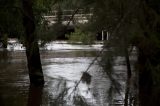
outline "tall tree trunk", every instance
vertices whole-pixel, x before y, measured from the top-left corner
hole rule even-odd
[[[129,95],[130,91],[130,86],[131,80],[130,82],[131,78],[127,78],[126,86],[125,93],[124,106],[129,106],[130,102],[130,100],[129,102],[130,96],[129,97],[130,93]]]
[[[123,48],[125,49],[125,57],[127,68],[127,77],[130,78],[131,78],[132,74],[131,69],[129,57],[128,48],[127,47]]]
[[[32,3],[34,1],[30,0],[22,0],[24,14],[23,15],[23,24],[26,32],[25,37],[26,54],[28,63],[28,67],[30,80],[30,83],[36,85],[43,85],[44,83],[44,79],[42,69],[41,63],[39,50],[38,43],[36,38],[35,29],[35,19],[33,14]]]
[[[130,79],[132,75],[131,68],[131,66],[130,61],[128,47],[129,49],[128,44],[128,42],[127,35],[124,35],[123,38],[124,45],[123,43],[124,47],[123,50],[124,48],[124,53],[125,59],[127,70],[127,75],[128,79]]]

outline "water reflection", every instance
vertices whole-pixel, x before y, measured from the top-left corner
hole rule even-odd
[[[0,62],[4,62],[4,63],[8,61],[9,57],[9,53],[7,49],[1,49],[0,52]]]
[[[29,92],[28,101],[28,105],[26,106],[41,106],[42,102],[42,101],[43,87],[39,87],[32,85],[30,85]]]
[[[96,61],[88,71],[87,73],[85,72],[87,68],[92,62],[99,51],[101,46],[74,45],[53,43],[54,44],[49,44],[50,51],[45,48],[41,48],[41,57],[43,70],[45,79],[45,83],[44,87],[29,86],[29,80],[25,52],[23,48],[20,48],[21,45],[16,44],[17,49],[13,47],[7,51],[0,51],[0,69],[1,67],[0,74],[0,100],[2,100],[0,106],[27,106],[25,105],[32,106],[112,106],[116,104],[116,103],[120,106],[124,104],[125,86],[125,77],[126,70],[124,70],[125,66],[124,64],[119,64],[114,66],[114,70],[116,71],[116,75],[114,75],[118,80],[122,86],[123,91],[120,91],[122,98],[117,92],[113,83],[108,76],[104,73],[102,68],[100,67],[98,62]],[[119,61],[123,61],[123,57],[116,60]],[[58,47],[63,47],[59,49]]]

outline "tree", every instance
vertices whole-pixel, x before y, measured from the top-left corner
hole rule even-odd
[[[23,12],[24,10],[23,19],[23,23],[25,30],[25,40],[26,54],[28,63],[29,75],[31,84],[39,85],[43,85],[44,83],[44,79],[42,69],[41,63],[39,50],[37,38],[36,38],[37,36],[35,30],[36,29],[35,22],[35,18],[33,12],[33,4],[32,0],[23,0],[22,2]]]
[[[7,0],[1,0],[0,3],[1,10],[0,11],[0,32],[3,39],[4,37],[4,35],[10,35],[17,38],[24,38],[24,45],[26,48],[26,53],[28,65],[29,75],[30,79],[30,83],[36,85],[43,85],[44,83],[44,81],[42,69],[40,58],[40,56],[38,44],[38,40],[36,32],[37,29],[36,26],[39,26],[42,20],[42,14],[47,13],[45,12],[49,11],[50,7],[51,6],[53,1],[49,0],[40,0],[33,1],[31,0],[11,0],[13,1]],[[14,35],[19,35],[17,36]],[[7,41],[6,39],[5,42]]]

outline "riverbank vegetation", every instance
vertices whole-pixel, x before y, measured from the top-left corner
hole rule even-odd
[[[70,35],[66,35],[69,41],[69,43],[76,44],[77,43],[86,44],[90,45],[94,43],[95,39],[95,37],[89,33],[85,32],[83,32],[79,29],[76,29],[74,33],[73,31]]]

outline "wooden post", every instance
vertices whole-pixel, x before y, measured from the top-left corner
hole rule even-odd
[[[104,31],[102,29],[102,42],[104,39]]]
[[[107,30],[107,40],[109,40],[109,32]]]

